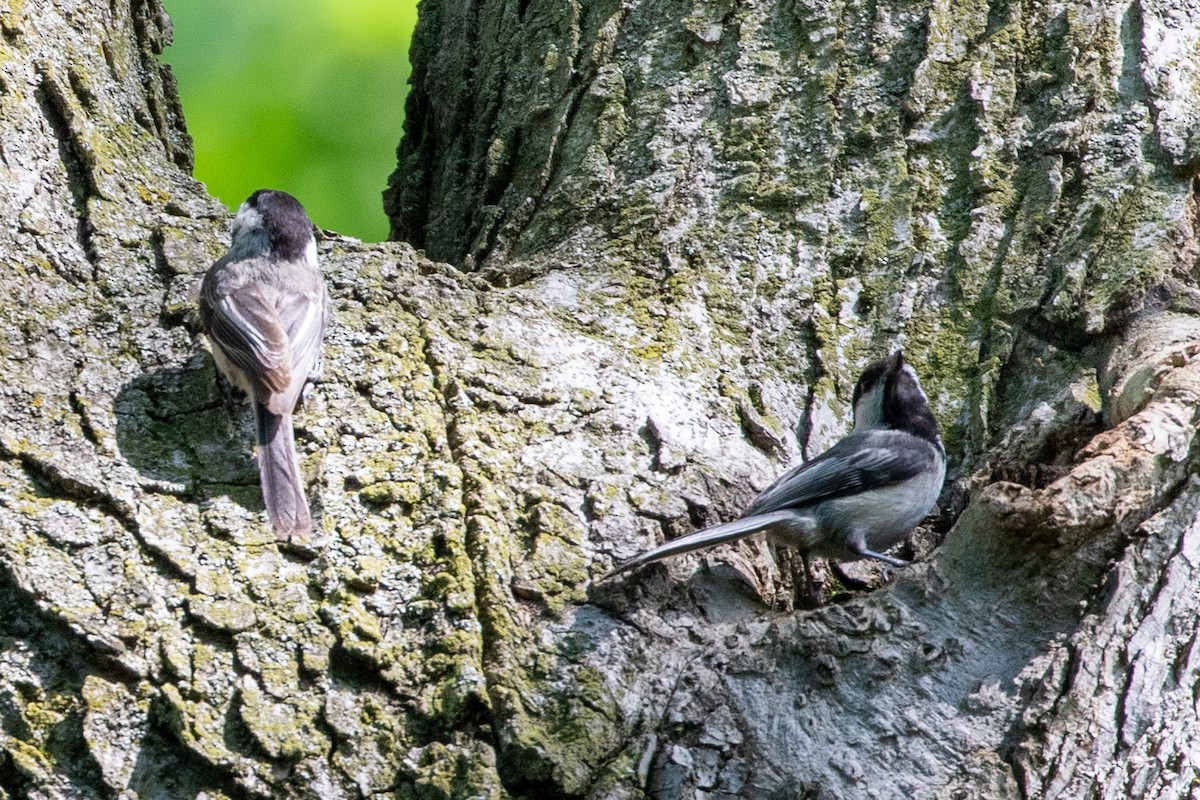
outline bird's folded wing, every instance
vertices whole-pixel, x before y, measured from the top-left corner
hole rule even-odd
[[[749,516],[790,508],[797,508],[825,500],[895,484],[912,478],[930,466],[935,455],[928,443],[906,432],[894,430],[872,430],[847,437],[816,458],[789,470],[755,498],[744,514]]]
[[[205,321],[208,332],[228,360],[244,371],[254,384],[269,393],[285,393],[291,382],[291,350],[287,333],[273,304],[265,297],[262,288],[254,284],[247,284],[217,297],[213,291],[206,292],[204,297],[207,313]]]
[[[279,317],[291,346],[292,381],[297,395],[304,381],[308,379],[318,359],[328,319],[327,291],[323,284],[317,283],[310,291],[289,293],[280,298]]]

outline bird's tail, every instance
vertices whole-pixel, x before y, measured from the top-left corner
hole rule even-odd
[[[779,523],[793,520],[795,515],[790,511],[776,511],[743,518],[709,528],[666,542],[658,547],[623,563],[601,576],[598,580],[602,581],[621,573],[652,562],[683,553],[746,537]]]
[[[274,414],[262,403],[255,403],[259,451],[259,464],[262,493],[269,518],[279,541],[293,541],[305,539],[311,534],[312,521],[303,487],[294,441],[291,414]]]

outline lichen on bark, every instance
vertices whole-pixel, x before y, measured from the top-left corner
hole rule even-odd
[[[262,518],[247,406],[221,393],[192,309],[198,277],[225,246],[226,215],[188,175],[190,148],[169,69],[157,62],[170,26],[157,1],[124,4],[14,3],[0,10],[0,251],[4,256],[0,346],[0,797],[455,797],[1185,796],[1195,782],[1192,639],[1197,381],[1195,148],[1194,9],[1175,3],[724,2],[424,2],[414,50],[414,80],[399,167],[386,196],[394,233],[453,265],[430,262],[408,244],[367,245],[326,233],[319,246],[333,301],[324,381],[298,420],[298,442],[321,539],[311,560],[278,549]],[[595,586],[591,577],[658,540],[732,517],[787,464],[817,453],[845,431],[850,387],[865,362],[902,345],[934,402],[954,466],[940,515],[907,548],[921,562],[889,579],[857,564],[820,572],[826,606],[793,610],[793,558],[746,542]]]

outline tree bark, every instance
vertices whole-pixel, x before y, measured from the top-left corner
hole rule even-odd
[[[261,512],[248,406],[224,401],[193,310],[199,276],[225,248],[227,216],[189,176],[190,148],[170,71],[157,62],[170,26],[157,1],[49,2],[0,5],[0,251],[5,257],[0,419],[0,797],[399,797],[404,798],[1189,797],[1196,782],[1200,480],[1196,475],[1200,356],[1196,190],[1199,8],[1181,3],[655,3],[423,2],[400,166],[385,197],[394,232],[450,267],[399,243],[366,245],[327,233],[319,247],[333,302],[324,381],[299,419],[298,442],[322,542],[312,560],[279,550]],[[661,539],[731,518],[786,465],[819,452],[846,431],[852,383],[865,362],[899,344],[919,372],[942,423],[953,469],[937,515],[908,547],[919,563],[889,576],[862,564],[822,570],[822,608],[793,609],[794,559],[750,542],[678,559],[602,585],[590,579]]]
[[[414,49],[416,69],[400,163],[386,197],[394,234],[558,311],[562,328],[601,340],[583,360],[601,364],[601,378],[562,357],[551,381],[561,393],[588,387],[609,398],[624,435],[588,443],[599,454],[585,467],[566,444],[538,461],[579,492],[565,505],[586,519],[590,563],[628,556],[666,536],[729,517],[774,471],[761,458],[817,454],[845,429],[848,389],[868,357],[903,344],[939,411],[955,470],[941,506],[948,541],[884,588],[810,613],[790,613],[770,562],[727,551],[670,565],[614,587],[600,587],[552,629],[579,640],[545,672],[523,671],[511,727],[500,726],[501,775],[544,754],[542,791],[578,796],[1183,797],[1194,791],[1196,723],[1190,544],[1195,529],[1196,209],[1197,8],[1187,3],[791,3],[425,3]],[[741,596],[731,563],[774,611]],[[611,452],[638,432],[646,448],[618,461]],[[511,672],[492,678],[491,697],[507,697]],[[526,548],[516,573],[538,562]]]

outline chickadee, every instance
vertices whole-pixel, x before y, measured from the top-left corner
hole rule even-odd
[[[945,454],[936,423],[915,373],[898,352],[867,367],[858,381],[853,393],[854,426],[852,432],[819,456],[788,471],[754,499],[740,519],[675,539],[624,563],[600,578],[608,577],[660,559],[764,531],[774,540],[800,549],[807,574],[809,553],[844,562],[869,557],[900,568],[908,563],[882,553],[903,540],[934,506],[945,478]]]
[[[307,388],[318,379],[322,368],[321,346],[328,319],[328,294],[318,267],[313,225],[301,204],[286,192],[259,189],[240,206],[233,223],[231,249],[208,270],[202,282],[199,305],[203,327],[212,342],[214,360],[223,374],[255,402],[261,487],[268,516],[279,540],[303,539],[311,533],[312,523],[295,449],[291,417]]]

